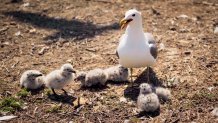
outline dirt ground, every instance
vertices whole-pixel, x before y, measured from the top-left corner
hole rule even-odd
[[[0,89],[0,99],[3,100],[7,97],[11,96],[17,98],[25,104],[21,109],[6,113],[6,115],[12,114],[18,116],[9,122],[95,122],[103,123],[118,122],[123,122],[128,119],[133,122],[138,122],[142,121],[159,123],[160,122],[171,123],[184,122],[203,122],[213,123],[218,122],[218,117],[212,116],[211,111],[218,105],[218,34],[213,33],[215,28],[218,25],[218,0],[135,0],[134,2],[130,0],[55,0],[23,0],[22,2],[12,3],[11,0],[0,0]],[[19,84],[19,78],[24,70],[37,69],[41,71],[45,74],[53,70],[58,68],[63,64],[69,62],[79,71],[86,71],[95,68],[106,68],[118,64],[118,59],[115,54],[116,47],[118,46],[120,36],[124,33],[124,30],[120,30],[119,21],[124,15],[125,11],[132,8],[136,8],[143,13],[143,26],[145,31],[153,34],[158,44],[159,51],[157,62],[152,68],[152,82],[157,82],[170,89],[173,95],[171,102],[166,103],[161,105],[159,113],[155,115],[147,114],[143,116],[138,116],[136,108],[136,100],[138,93],[138,87],[139,83],[146,82],[146,68],[134,69],[135,81],[134,87],[130,87],[128,82],[118,83],[108,82],[107,88],[83,89],[80,88],[80,83],[76,82],[72,82],[66,89],[71,96],[56,100],[46,94],[48,89],[41,90],[36,93],[32,93],[25,97],[16,97],[17,93],[21,91]],[[77,107],[73,103],[77,97],[81,97],[84,105]],[[58,91],[59,95],[63,92]],[[124,97],[128,100],[123,101]],[[59,108],[54,109],[55,106]]]

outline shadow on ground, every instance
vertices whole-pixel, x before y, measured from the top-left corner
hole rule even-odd
[[[155,117],[159,115],[160,115],[160,108],[159,106],[158,110],[157,110],[154,112],[141,112],[135,116],[138,118],[145,117],[147,118],[154,117]]]
[[[48,98],[52,100],[52,101],[65,103],[68,104],[73,105],[73,103],[76,99],[77,98],[70,95],[59,95],[55,96],[54,94],[50,94],[49,93]]]
[[[94,85],[90,87],[86,87],[82,86],[81,87],[79,90],[83,91],[87,90],[91,92],[99,92],[103,91],[108,88],[109,88],[106,84],[105,86],[101,85],[97,84],[98,85]]]
[[[107,30],[112,30],[120,28],[118,23],[114,23],[109,25],[106,25],[102,26],[94,24],[91,22],[83,22],[80,20],[75,19],[69,20],[68,20],[61,18],[57,18],[49,17],[40,13],[35,13],[20,11],[11,11],[9,12],[4,12],[3,14],[7,16],[11,16],[17,21],[23,22],[24,23],[28,23],[35,26],[40,27],[38,28],[53,29],[58,30],[58,32],[54,34],[44,38],[44,40],[56,40],[60,38],[67,39],[74,38],[78,40],[93,37],[96,35],[98,35]]]
[[[133,83],[133,86],[128,86],[124,91],[124,95],[125,97],[130,99],[134,101],[137,101],[137,98],[139,94],[139,87],[141,83],[146,83],[148,79],[147,80],[147,75],[148,69],[146,69],[146,71],[145,69]],[[162,86],[162,81],[159,80],[152,68],[149,68],[149,75],[150,81],[149,83],[155,86]]]
[[[32,94],[30,95],[36,95],[40,93],[41,91],[45,89],[45,86],[44,85],[40,87],[40,88],[32,90],[28,89],[26,90],[28,91]]]

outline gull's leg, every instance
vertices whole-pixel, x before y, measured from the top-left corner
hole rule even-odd
[[[52,91],[55,96],[57,96],[57,95],[53,88],[51,88]]]
[[[149,71],[149,67],[147,67],[147,83],[151,82],[150,81]]]
[[[130,68],[131,80],[131,84],[130,82],[131,86],[133,86],[133,77],[132,79],[133,68]]]
[[[66,95],[68,95],[66,91],[67,90],[61,89],[64,93]]]

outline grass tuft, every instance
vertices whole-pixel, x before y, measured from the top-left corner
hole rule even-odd
[[[46,95],[51,95],[51,90],[49,89],[45,89],[44,92]]]
[[[52,105],[49,110],[48,108],[46,111],[46,113],[57,113],[61,111],[62,105],[58,104],[60,105]]]
[[[22,97],[20,98],[24,97],[27,97],[30,93],[26,90],[28,89],[23,88],[25,89],[20,90],[17,94],[17,96]]]
[[[0,101],[0,112],[3,112],[1,111],[6,112],[11,112],[12,113],[16,110],[20,110],[22,107],[23,103],[17,99],[13,97],[8,97],[4,98],[4,99]]]

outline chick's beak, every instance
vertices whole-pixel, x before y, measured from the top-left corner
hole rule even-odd
[[[37,74],[36,77],[44,76],[43,75],[43,74]]]
[[[123,18],[120,22],[121,29],[123,29],[127,27],[128,23],[132,21],[134,19],[127,19]]]
[[[70,70],[71,73],[76,73],[76,71],[74,70]]]

